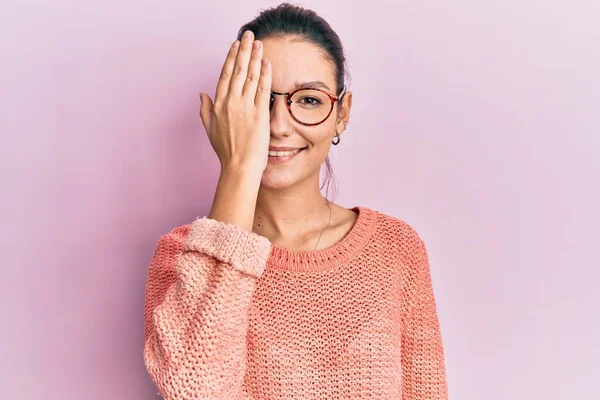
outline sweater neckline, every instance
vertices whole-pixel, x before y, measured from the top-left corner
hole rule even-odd
[[[343,264],[354,258],[363,248],[369,240],[376,227],[377,217],[377,212],[371,209],[364,207],[356,206],[348,209],[358,214],[358,216],[353,226],[342,240],[327,248],[311,251],[293,250],[274,244],[271,245],[271,252],[267,264],[271,269],[299,272],[321,271],[333,268]]]

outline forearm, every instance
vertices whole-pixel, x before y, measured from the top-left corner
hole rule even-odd
[[[180,247],[172,244],[180,239],[171,234],[162,238],[153,258],[149,272],[146,301],[146,339],[144,354],[146,368],[165,399],[176,400],[201,398],[222,399],[237,399],[245,396],[242,387],[245,371],[245,352],[249,307],[257,279],[264,270],[271,246],[267,239],[233,226],[209,219],[202,219],[194,222],[188,236]]]
[[[213,203],[208,217],[215,220],[228,223],[239,226],[245,230],[251,233],[254,220],[254,216],[258,193],[262,176],[262,172],[258,172],[254,170],[246,170],[242,168],[231,168],[222,170],[217,186]]]

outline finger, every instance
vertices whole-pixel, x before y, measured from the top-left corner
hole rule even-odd
[[[239,50],[237,55],[235,64],[229,87],[229,93],[241,96],[242,90],[247,77],[248,66],[251,55],[252,47],[254,40],[254,34],[250,31],[246,31],[242,39]]]
[[[207,135],[208,135],[211,121],[212,117],[213,107],[213,103],[210,97],[206,94],[200,93],[200,99],[201,103],[200,112],[201,119],[205,129]]]
[[[271,62],[267,59],[263,59],[261,65],[261,71],[256,94],[255,99],[255,104],[259,113],[266,111],[267,113],[269,110],[269,106],[271,94],[272,76]]]
[[[250,102],[254,102],[255,97],[261,70],[261,63],[263,51],[262,42],[257,40],[253,44],[253,48],[249,64],[247,76],[242,92],[242,97],[248,98]]]
[[[228,54],[222,68],[219,80],[217,86],[215,97],[215,101],[220,101],[226,97],[228,93],[230,82],[238,52],[240,42],[237,39],[230,47]]]

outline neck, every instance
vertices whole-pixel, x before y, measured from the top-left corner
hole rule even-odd
[[[274,243],[288,242],[293,243],[315,242],[317,237],[325,227],[330,217],[330,212],[327,199],[321,193],[317,184],[297,189],[283,191],[263,188],[259,190],[254,220],[254,229],[261,235],[266,237]]]

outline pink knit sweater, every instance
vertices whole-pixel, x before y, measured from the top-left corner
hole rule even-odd
[[[164,399],[172,400],[195,399],[374,399],[422,400],[448,399],[443,349],[426,250],[417,233],[405,222],[366,207],[353,207],[358,216],[355,225],[343,240],[329,248],[315,251],[293,251],[270,243],[268,239],[235,226],[204,217],[180,227],[161,237],[150,265],[146,290],[144,359],[147,370]]]

